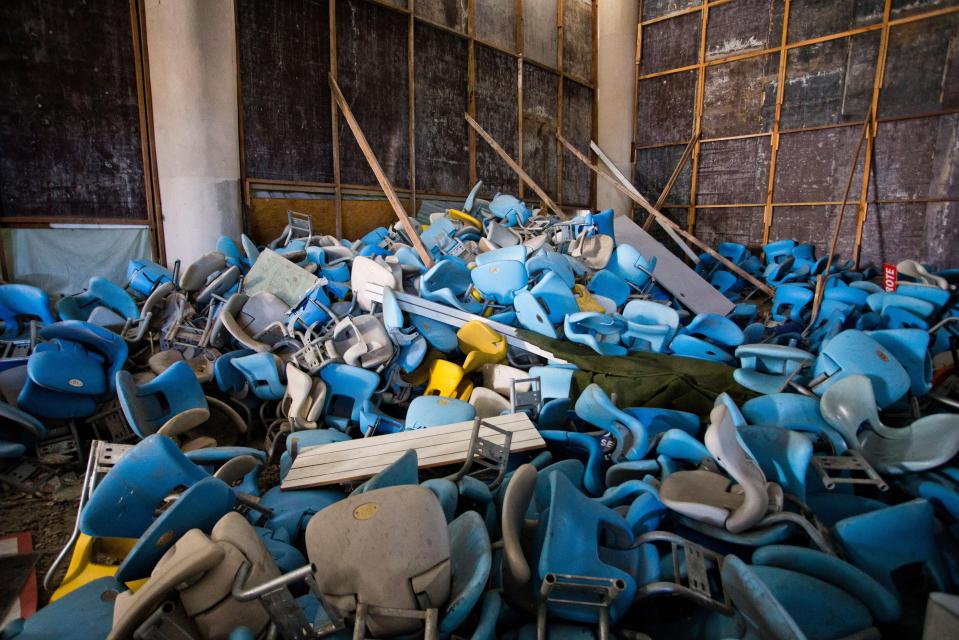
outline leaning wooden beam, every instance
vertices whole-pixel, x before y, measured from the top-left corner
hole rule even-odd
[[[699,140],[700,134],[696,133],[687,145],[673,172],[668,180],[654,206],[658,210],[662,210],[668,196],[689,159],[691,157],[696,144]],[[643,225],[644,230],[649,231],[656,220],[655,216],[649,215]]]
[[[378,161],[361,128],[357,122],[334,77],[330,73],[329,82],[333,96],[356,140],[364,156],[414,247],[427,269],[433,267],[433,261],[428,251],[421,241],[417,232],[400,202],[390,182]]]
[[[727,268],[752,284],[758,289],[771,297],[776,293],[773,289],[724,257],[708,245],[680,227],[670,219],[652,206],[644,197],[633,189],[623,189],[624,193],[648,212],[656,217],[660,223],[671,228],[692,243],[700,248]],[[602,170],[577,149],[567,143],[567,149],[594,172],[608,180],[614,184],[618,184],[615,179]],[[613,164],[595,143],[591,141],[591,147],[608,168]]]
[[[545,205],[562,219],[567,219],[568,217],[565,213],[521,167],[509,155],[479,123],[467,113],[464,113],[465,118],[469,124],[490,146],[511,169],[532,189]]]
[[[607,168],[609,175],[605,172],[599,173],[613,184],[617,184],[626,195],[636,202],[636,198],[645,199],[639,192],[597,145],[591,141],[591,147]],[[655,218],[660,226],[695,265],[700,261],[698,254],[690,248],[674,230],[662,222],[662,218]],[[596,171],[600,169],[597,165],[593,165],[584,154],[576,150],[577,157]],[[570,143],[564,140],[564,144],[571,150],[575,148]]]

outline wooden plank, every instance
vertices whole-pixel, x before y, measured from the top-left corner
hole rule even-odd
[[[410,449],[416,450],[420,469],[465,462],[473,426],[473,420],[463,422],[312,447],[299,453],[282,484],[283,489],[304,488],[357,481],[371,477],[388,466]],[[485,421],[501,429],[512,432],[511,452],[526,451],[544,447],[545,443],[535,426],[524,412],[491,418]],[[505,436],[481,425],[480,436],[499,444],[504,442]]]
[[[736,306],[687,265],[682,260],[626,216],[617,216],[614,220],[614,229],[617,241],[631,244],[647,259],[654,257],[658,260],[653,274],[658,283],[676,297],[678,301],[695,313],[715,313],[726,316]]]
[[[525,184],[529,186],[545,205],[562,219],[567,219],[567,215],[520,166],[516,161],[511,158],[483,127],[472,118],[468,113],[463,113],[466,120],[500,157],[505,162],[513,169]]]
[[[330,74],[329,79],[331,89],[336,101],[357,141],[363,154],[374,173],[387,198],[424,264],[428,268],[432,267],[433,261],[428,251],[423,244],[399,200],[389,180],[385,174],[342,94],[335,78]]]
[[[662,210],[667,198],[675,183],[678,179],[691,156],[696,144],[698,143],[699,135],[697,134],[692,137],[686,146],[674,170],[663,189],[654,206],[658,210]],[[643,225],[644,230],[649,231],[656,219],[652,214],[649,214]]]

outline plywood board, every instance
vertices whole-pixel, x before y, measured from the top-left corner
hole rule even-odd
[[[268,292],[274,294],[291,307],[297,304],[309,290],[315,286],[319,278],[266,247],[260,254],[250,271],[244,278],[244,292],[250,295],[260,292]]]
[[[407,58],[408,20],[404,15],[363,0],[337,0],[336,22],[338,83],[355,117],[376,154],[378,160],[395,188],[409,188],[409,148],[408,67],[403,63]],[[375,185],[376,180],[341,114],[339,128],[341,179],[344,184],[361,185]]]
[[[636,150],[634,186],[652,202],[657,202],[665,186],[682,156],[686,145],[678,145]],[[691,185],[692,163],[687,160],[666,201],[671,204],[688,204]]]
[[[557,0],[537,0],[522,2],[523,11],[524,55],[529,59],[554,68],[557,66],[557,54],[558,50],[557,35]]]
[[[572,144],[584,153],[588,154],[591,135],[593,93],[591,89],[570,80],[564,80],[563,136]],[[564,149],[563,172],[563,186],[562,203],[569,205],[587,206],[590,201],[590,171],[585,165]]]
[[[770,141],[768,137],[758,137],[701,143],[697,179],[697,205],[721,204],[764,203],[767,194],[770,157]]]
[[[483,0],[474,4],[474,33],[476,38],[509,51],[516,51],[516,9],[515,0]]]
[[[553,199],[557,199],[556,184],[558,167],[557,158],[557,141],[555,137],[558,107],[557,102],[559,75],[529,64],[525,64],[523,71],[523,137],[523,168],[542,189]]]
[[[467,40],[422,23],[415,23],[414,53],[416,174],[418,192],[454,194],[467,192],[469,188],[469,159],[468,126],[463,117],[468,107],[468,63]]]
[[[893,26],[890,31],[887,58],[879,104],[879,114],[881,118],[920,114],[943,110],[943,83],[948,67],[956,68],[955,60],[959,55],[959,13],[938,18]]]
[[[264,2],[256,0],[237,0],[237,40],[245,170],[248,177],[266,180],[293,180],[330,183],[333,179],[332,140],[330,129],[330,94],[327,79],[330,70],[329,53],[329,12],[327,0],[293,0],[282,2]]]
[[[709,8],[706,49],[706,59],[720,58],[755,50],[779,46],[785,0],[737,0]]]
[[[835,201],[841,199],[857,144],[862,131],[862,127],[842,127],[784,134],[780,138],[780,144],[777,159],[774,201],[783,203]],[[857,172],[849,198],[856,199],[858,195],[864,154],[860,154]]]
[[[692,137],[694,106],[696,91],[696,71],[688,71],[638,81],[638,103],[636,117],[636,145],[641,146],[663,144],[684,144]]]
[[[593,0],[564,0],[563,15],[564,24],[563,29],[564,44],[563,51],[563,63],[565,71],[579,79],[590,82],[592,75],[593,53],[592,28]]]
[[[416,16],[461,32],[465,32],[467,25],[467,0],[417,0],[414,5],[414,11]]]
[[[336,235],[334,199],[330,198],[251,198],[249,210],[249,218],[252,238],[258,243],[265,244],[279,236],[287,223],[287,211],[291,210],[310,215],[313,221],[313,229],[315,234]],[[342,200],[343,223],[343,233],[345,238],[358,238],[375,228],[381,226],[388,226],[397,221],[390,204],[384,198],[355,200],[347,199]],[[400,200],[408,214],[411,210],[409,200]]]
[[[786,77],[780,121],[781,129],[797,129],[862,120],[871,102],[876,64],[881,34],[875,31],[848,38],[841,38],[791,50],[787,53]]]
[[[473,427],[473,421],[451,424],[328,444],[302,450],[296,458],[281,485],[282,489],[298,489],[359,481],[371,477],[394,462],[410,449],[416,450],[419,468],[461,464],[466,460]],[[486,421],[498,428],[512,433],[510,452],[528,451],[545,447],[545,442],[525,412],[490,418]],[[479,436],[500,445],[505,444],[505,436],[481,425]]]
[[[659,284],[676,297],[679,302],[695,313],[717,313],[725,316],[736,306],[720,293],[676,255],[656,240],[640,226],[625,216],[617,216],[614,220],[614,231],[617,242],[631,244],[647,259],[655,257],[657,262],[654,272],[654,276]]]
[[[0,215],[64,218],[118,218],[147,220],[147,210],[130,6],[128,2],[0,2]]]
[[[771,131],[773,122],[779,54],[771,54],[709,67],[706,71],[702,119],[703,138],[744,135]]]
[[[642,54],[640,62],[640,73],[645,74],[697,64],[700,46],[700,33],[703,19],[698,11],[648,25],[642,28]]]
[[[513,158],[518,158],[517,64],[514,58],[490,48],[477,44],[475,48],[476,67],[475,84],[476,119]],[[519,178],[488,144],[478,141],[476,148],[477,177],[485,184],[482,192],[485,197],[491,197],[498,192],[514,194],[518,192]]]

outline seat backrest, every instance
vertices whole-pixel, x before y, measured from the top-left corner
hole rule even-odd
[[[763,582],[746,563],[734,555],[729,555],[724,560],[721,575],[724,588],[736,610],[746,621],[749,628],[761,638],[775,638],[779,640],[807,640],[806,636],[795,621]]]
[[[709,451],[720,465],[743,489],[744,499],[741,506],[735,509],[726,520],[725,526],[730,532],[737,533],[750,529],[754,525],[766,514],[769,502],[765,477],[760,466],[738,433],[738,428],[745,426],[745,421],[729,394],[723,393],[717,399],[714,407],[710,414],[710,424],[706,431],[704,441]]]
[[[91,494],[80,515],[80,531],[94,537],[139,538],[154,520],[154,514],[166,497],[178,488],[187,488],[208,476],[179,450],[175,442],[166,436],[150,435],[126,453],[107,474]]]
[[[109,391],[113,392],[116,373],[122,369],[126,362],[128,354],[128,347],[125,341],[118,335],[104,328],[85,322],[73,320],[67,320],[52,324],[41,329],[38,335],[47,340],[63,339],[80,343],[97,352],[104,357],[107,366],[105,372]]]
[[[38,318],[42,324],[51,324],[57,321],[51,310],[50,297],[42,290],[36,287],[20,284],[2,284],[0,288],[0,318],[7,322],[12,322],[16,323],[18,318]],[[5,335],[16,336],[20,331],[19,325],[14,327],[5,327]]]
[[[458,423],[472,420],[476,415],[476,409],[471,403],[456,399],[438,396],[424,395],[413,398],[408,408],[406,417],[405,430],[419,429],[442,425]]]
[[[208,409],[208,405],[202,388],[191,366],[186,361],[177,361],[160,374],[145,384],[137,385],[131,373],[124,370],[116,374],[117,395],[124,413],[131,426],[142,437],[156,432],[171,419],[184,412],[196,409]]]
[[[135,320],[139,317],[139,310],[134,300],[122,287],[103,277],[96,276],[91,278],[88,284],[88,291],[98,299],[102,305],[107,307],[122,317]]]
[[[180,278],[180,288],[189,293],[193,293],[200,290],[206,283],[210,276],[225,269],[226,267],[226,256],[217,250],[206,254],[187,266]]]
[[[360,602],[375,606],[414,610],[444,606],[449,596],[451,580],[450,541],[444,512],[436,497],[429,489],[415,484],[379,489],[351,496],[324,509],[311,518],[305,533],[305,542],[308,558],[318,569],[314,575],[319,589],[335,611],[344,617],[353,613]],[[419,620],[381,615],[369,615],[367,624],[371,633],[379,637],[412,632],[422,627]]]
[[[576,402],[575,409],[577,416],[595,426],[608,431],[617,439],[616,449],[611,455],[614,460],[627,459],[639,459],[645,456],[649,448],[649,438],[645,427],[639,420],[618,408],[598,384],[593,383],[583,390]]]
[[[333,363],[320,369],[320,377],[327,386],[327,395],[326,404],[323,414],[327,422],[345,431],[350,422],[357,423],[364,402],[370,400],[380,383],[379,375],[372,371],[345,364]]]

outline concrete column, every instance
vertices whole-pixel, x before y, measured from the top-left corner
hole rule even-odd
[[[630,149],[633,138],[633,93],[634,89],[636,37],[638,22],[638,2],[622,0],[600,0],[597,4],[598,39],[597,82],[598,125],[597,142],[616,165],[626,176],[631,177],[631,166]],[[597,178],[597,209],[613,208],[617,214],[629,214],[632,202],[603,179]]]
[[[240,182],[234,0],[146,0],[146,21],[157,160],[167,259],[170,264],[179,257],[186,265],[213,248],[221,233],[236,238],[241,231]]]

